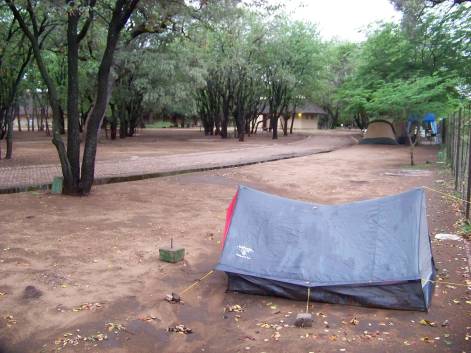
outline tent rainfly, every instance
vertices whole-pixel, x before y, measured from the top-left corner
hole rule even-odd
[[[383,308],[427,311],[430,305],[435,277],[435,268],[431,250],[426,214],[425,195],[423,189],[416,189],[397,195],[340,205],[322,205],[287,199],[240,186],[228,209],[221,257],[216,269],[226,272],[228,279],[228,290],[250,294],[279,296],[297,300],[306,300],[309,287],[311,300],[330,303],[351,304]]]
[[[390,122],[386,120],[374,120],[369,123],[367,129],[366,134],[360,142],[360,144],[381,144],[394,145],[398,144],[396,139],[394,126]]]

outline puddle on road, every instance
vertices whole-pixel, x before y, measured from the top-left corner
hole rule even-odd
[[[389,172],[385,172],[384,175],[389,176],[397,176],[416,177],[423,177],[432,175],[432,172],[428,170],[422,170],[406,169],[404,170],[400,170]]]

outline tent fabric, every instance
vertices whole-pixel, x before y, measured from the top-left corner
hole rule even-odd
[[[426,113],[422,121],[428,124],[429,124],[433,134],[436,135],[437,133],[437,128],[436,115],[433,113]]]
[[[407,131],[410,131],[412,125],[414,124],[421,125],[418,123],[424,123],[429,126],[432,131],[433,134],[436,135],[438,131],[436,115],[433,113],[429,112],[424,115],[422,119],[416,115],[410,115],[407,122]]]
[[[360,144],[385,144],[394,145],[398,144],[396,139],[395,132],[393,125],[389,121],[383,120],[374,120],[369,123],[367,129],[366,133],[364,137],[360,142]]]
[[[307,287],[311,288],[311,299],[323,302],[362,305],[396,309],[427,310],[430,304],[435,272],[427,225],[424,190],[415,189],[398,195],[340,205],[321,205],[288,199],[240,186],[232,206],[232,213],[219,263],[215,269],[228,273],[228,290],[252,294],[273,295],[306,301]]]
[[[234,208],[238,194],[238,191],[234,196],[227,210],[226,216],[226,220],[225,224],[223,240],[221,244],[222,248],[223,247],[228,233],[232,218]]]

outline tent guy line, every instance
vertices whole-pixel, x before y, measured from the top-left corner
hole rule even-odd
[[[193,288],[198,284],[208,277],[213,273],[214,273],[214,270],[212,269],[204,275],[204,276],[197,280],[193,283],[187,287],[182,291],[181,291],[180,295],[182,295],[187,292]]]
[[[422,188],[438,193],[449,197],[463,202],[471,204],[471,202],[448,193],[443,192],[426,186],[422,186]]]

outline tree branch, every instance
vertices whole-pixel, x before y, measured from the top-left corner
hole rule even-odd
[[[89,7],[90,7],[89,11],[89,15],[86,20],[84,24],[77,37],[77,42],[79,43],[82,41],[89,29],[94,17],[94,7],[96,3],[96,0],[90,0]]]

